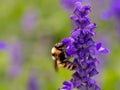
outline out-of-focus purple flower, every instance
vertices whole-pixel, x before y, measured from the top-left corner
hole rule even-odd
[[[26,10],[22,17],[21,21],[22,29],[26,32],[28,32],[32,30],[36,27],[37,21],[37,10],[33,8],[30,8]]]
[[[10,56],[10,65],[7,73],[9,77],[13,78],[17,77],[20,73],[22,65],[23,60],[22,62],[23,58],[22,47],[22,43],[17,39],[13,41],[13,43],[9,46],[10,52],[9,50]]]
[[[101,15],[100,13],[100,19],[103,20],[110,20],[108,19],[113,18],[114,15],[112,11],[108,10],[104,11],[103,11]]]
[[[120,29],[120,0],[112,0],[111,3],[111,4],[108,10],[106,10],[101,14],[100,18],[103,20],[111,20],[109,19],[114,18],[116,21],[116,26],[117,32],[118,36],[117,34],[119,40],[120,38],[120,33],[119,35]]]
[[[2,41],[0,41],[0,50],[4,50],[7,49],[7,43],[6,43]]]
[[[120,0],[112,0],[111,4],[108,10],[105,10],[101,15],[101,19],[103,20],[107,20],[111,18],[115,18],[120,20]]]
[[[12,43],[11,48],[11,61],[15,64],[22,64],[23,55],[22,50],[22,42],[20,40],[16,40]]]
[[[111,9],[111,13],[112,11],[114,15],[118,20],[118,17],[120,21],[120,0],[112,0]]]
[[[30,73],[30,75],[27,82],[27,90],[40,90],[38,81],[36,73]]]
[[[96,68],[96,66],[98,62],[97,58],[94,56],[96,56],[96,52],[107,53],[109,53],[109,50],[103,47],[101,43],[97,43],[93,40],[93,36],[95,36],[95,32],[94,29],[96,28],[96,24],[91,22],[91,20],[88,16],[91,10],[91,7],[87,5],[83,6],[82,5],[80,2],[76,2],[75,5],[74,15],[71,15],[70,17],[72,21],[73,21],[76,26],[72,31],[70,37],[62,39],[62,43],[64,43],[65,44],[67,49],[66,51],[66,55],[72,57],[74,59],[73,63],[74,63],[78,66],[75,70],[75,74],[74,72],[73,77],[69,82],[65,81],[63,84],[65,85],[63,87],[58,90],[72,90],[73,88],[77,88],[79,90],[100,90],[100,87],[96,84],[95,80],[94,80],[91,78],[99,73]]]
[[[20,65],[12,64],[11,64],[7,72],[8,76],[8,77],[13,78],[11,79],[18,77],[16,76],[20,75],[21,70],[21,66]]]

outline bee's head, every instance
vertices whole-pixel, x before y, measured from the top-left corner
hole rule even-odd
[[[62,43],[56,43],[55,46],[56,49],[60,50],[64,50],[65,49],[65,45]]]

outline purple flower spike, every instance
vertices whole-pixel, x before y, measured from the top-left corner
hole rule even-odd
[[[103,48],[101,43],[96,43],[93,38],[94,37],[96,32],[93,30],[96,28],[96,24],[91,22],[91,19],[87,16],[90,12],[91,11],[91,7],[87,5],[85,6],[81,6],[83,5],[79,2],[76,2],[74,5],[75,8],[73,12],[73,15],[70,16],[71,21],[72,20],[76,27],[72,30],[71,35],[70,37],[62,39],[62,43],[65,44],[66,48],[67,48],[66,53],[66,55],[72,57],[73,59],[73,63],[74,63],[78,66],[75,70],[75,74],[74,72],[73,77],[70,81],[64,81],[63,84],[64,85],[63,87],[58,89],[59,90],[73,90],[71,89],[75,88],[79,90],[100,90],[100,87],[96,84],[95,80],[92,80],[91,78],[99,73],[96,68],[97,63],[99,62],[96,57],[96,52],[100,52],[106,54],[104,53],[109,53],[109,50],[105,48]]]

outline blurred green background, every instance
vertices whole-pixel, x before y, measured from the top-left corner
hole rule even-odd
[[[73,27],[71,22],[69,18],[70,12],[66,12],[61,6],[59,0],[0,0],[0,42],[4,42],[6,44],[6,48],[4,50],[0,50],[0,90],[57,90],[57,88],[62,87],[62,83],[64,80],[68,80],[70,79],[73,72],[60,68],[58,73],[56,73],[53,67],[53,61],[51,58],[51,49],[53,45],[57,42],[61,41],[62,38],[70,36],[70,33]],[[120,90],[120,42],[116,34],[115,21],[116,20],[105,21],[101,21],[98,17],[102,10],[108,6],[109,6],[109,1],[107,2],[101,3],[100,4],[98,0],[96,1],[89,2],[87,3],[91,3],[92,9],[90,16],[92,18],[93,22],[96,22],[97,26],[97,28],[95,29],[97,33],[95,39],[98,43],[98,41],[102,41],[104,46],[109,48],[111,52],[110,53],[109,55],[99,55],[97,59],[101,62],[98,66],[98,70],[100,71],[100,74],[95,77],[102,90]],[[36,87],[39,89],[29,89],[31,86]]]

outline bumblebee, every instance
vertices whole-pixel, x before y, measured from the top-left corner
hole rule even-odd
[[[58,66],[65,68],[69,70],[73,70],[77,67],[76,66],[74,63],[70,62],[68,58],[65,53],[66,49],[65,45],[62,43],[56,43],[52,49],[51,51],[52,55],[52,59],[54,60],[54,65],[55,71],[58,71]]]

